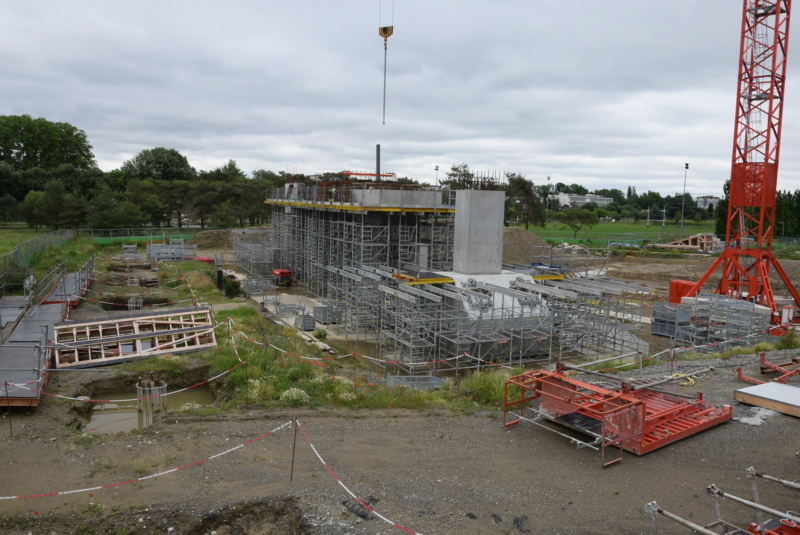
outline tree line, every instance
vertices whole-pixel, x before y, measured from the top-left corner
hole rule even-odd
[[[0,215],[5,220],[23,219],[31,228],[133,228],[150,225],[157,227],[174,224],[181,227],[188,218],[198,224],[224,227],[256,225],[266,222],[269,213],[264,201],[266,189],[277,187],[295,179],[292,175],[257,169],[248,177],[233,160],[218,168],[207,171],[196,171],[185,156],[174,149],[160,147],[143,150],[117,169],[105,173],[98,168],[91,147],[84,132],[70,125],[23,116],[0,116]]]
[[[143,150],[117,169],[106,172],[99,169],[86,134],[72,125],[22,115],[0,117],[0,217],[5,220],[23,220],[33,228],[131,228],[145,226],[183,225],[187,219],[202,226],[230,227],[262,224],[268,220],[270,210],[263,202],[267,190],[292,182],[310,182],[312,177],[258,169],[247,175],[233,159],[220,167],[207,171],[196,171],[184,155],[175,149],[159,147]],[[501,189],[506,193],[504,216],[506,224],[544,226],[547,220],[560,222],[574,230],[595,224],[600,220],[667,221],[693,220],[699,222],[714,217],[718,235],[725,232],[728,186],[719,205],[700,209],[690,194],[662,195],[651,190],[640,195],[633,185],[626,190],[603,188],[590,191],[583,185],[541,180],[538,184],[519,173],[507,173],[500,179],[479,177],[464,163],[452,166],[441,184],[450,188]],[[800,230],[800,191],[777,191],[775,235],[795,236]],[[612,202],[603,206],[587,203],[580,207],[560,206],[558,193],[598,195],[611,198]],[[323,174],[323,180],[343,180],[342,172]],[[401,178],[397,182],[414,183],[413,179]]]

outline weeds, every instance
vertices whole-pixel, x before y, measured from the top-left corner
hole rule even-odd
[[[775,349],[780,350],[796,349],[796,348],[800,347],[800,338],[797,333],[796,329],[793,327],[787,331],[787,332],[780,336],[778,340],[775,344]]]
[[[93,432],[84,432],[75,439],[76,444],[80,445],[87,449],[91,447],[94,443],[97,437]]]
[[[509,377],[523,373],[523,369],[515,369],[513,370],[496,370],[479,372],[479,371],[469,373],[460,383],[458,387],[461,394],[467,394],[477,402],[485,404],[499,404],[503,403],[505,395],[505,386],[506,382]],[[514,395],[513,390],[508,394]]]
[[[100,515],[103,513],[103,509],[102,505],[95,503],[88,503],[84,508],[77,516],[82,517],[89,515]]]

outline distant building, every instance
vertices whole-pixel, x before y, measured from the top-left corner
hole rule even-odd
[[[579,207],[591,202],[596,204],[599,207],[605,206],[615,201],[613,198],[591,194],[579,195],[581,194],[559,193],[557,198],[560,206]]]
[[[713,205],[716,208],[722,200],[720,197],[712,196],[706,195],[708,196],[699,196],[696,198],[697,208],[700,209],[707,209],[709,205]]]

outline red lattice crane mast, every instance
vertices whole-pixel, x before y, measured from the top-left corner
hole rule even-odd
[[[791,0],[744,0],[732,164],[726,226],[726,242],[723,252],[695,284],[686,288],[684,295],[696,295],[714,272],[722,265],[722,277],[715,293],[751,301],[773,309],[773,323],[780,324],[781,320],[770,279],[770,270],[774,269],[788,289],[797,306],[800,302],[800,297],[772,252],[778,170],[786,72]]]

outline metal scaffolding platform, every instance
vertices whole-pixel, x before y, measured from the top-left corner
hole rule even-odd
[[[300,283],[325,306],[337,311],[337,321],[326,324],[357,344],[364,342],[391,366],[414,372],[421,368],[474,367],[490,362],[518,365],[537,360],[552,361],[646,349],[636,335],[641,323],[642,297],[651,290],[595,275],[607,262],[607,252],[565,249],[548,252],[548,262],[567,266],[566,271],[542,275],[541,267],[519,266],[522,271],[504,271],[498,275],[469,277],[452,271],[455,236],[455,192],[430,186],[351,182],[346,183],[300,184],[268,192],[267,203],[273,207],[270,231],[255,238],[237,234],[234,246],[234,261],[252,277],[276,269],[289,269]]]
[[[691,347],[703,352],[720,351],[720,343],[725,342],[724,350],[731,347],[752,345],[767,338],[765,330],[770,325],[771,311],[764,307],[742,300],[714,294],[703,294],[693,298],[684,298],[685,302],[680,304],[659,303],[654,306],[650,333],[674,338],[675,342]]]

